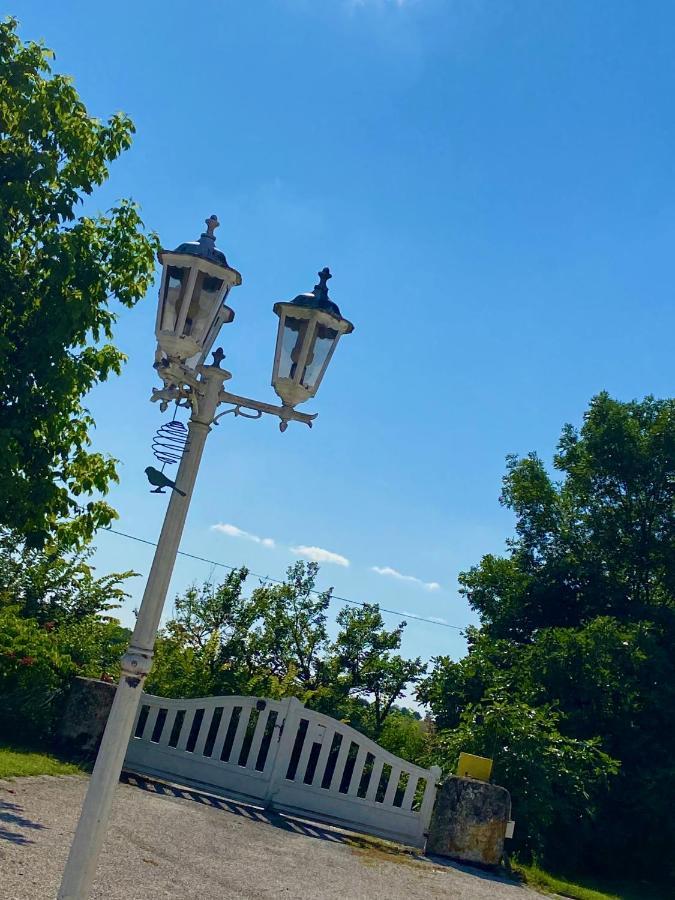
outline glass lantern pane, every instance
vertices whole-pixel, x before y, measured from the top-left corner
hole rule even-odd
[[[284,327],[279,364],[278,377],[294,379],[308,325],[308,320],[286,317]]]
[[[302,374],[301,382],[304,386],[310,389],[314,387],[323,369],[331,349],[338,336],[338,332],[322,324],[317,323],[315,334],[315,339],[313,347],[308,355],[303,375]]]
[[[183,332],[187,336],[193,336],[198,342],[203,338],[212,321],[216,311],[215,304],[217,295],[223,283],[222,279],[215,278],[199,271],[190,303]]]
[[[170,266],[167,271],[167,281],[165,297],[162,312],[161,330],[170,331],[174,331],[181,306],[181,293],[187,271],[185,268]]]
[[[223,320],[220,315],[216,315],[213,319],[203,343],[203,353],[208,353],[216,338],[222,325]],[[219,309],[219,313],[222,308],[221,306]]]

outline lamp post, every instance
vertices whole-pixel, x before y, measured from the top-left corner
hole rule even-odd
[[[199,241],[181,244],[175,251],[160,251],[158,256],[163,268],[157,313],[155,367],[164,385],[151,396],[164,412],[172,402],[191,409],[187,440],[171,495],[129,647],[121,661],[121,674],[61,883],[57,900],[87,900],[113,802],[145,680],[152,664],[154,643],[207,436],[219,419],[226,414],[258,419],[267,414],[278,416],[282,433],[292,420],[311,426],[315,415],[297,412],[295,406],[314,396],[341,335],[354,330],[327,295],[328,268],[322,271],[313,292],[273,306],[280,320],[271,382],[283,405],[279,406],[228,393],[222,386],[232,375],[220,366],[225,354],[216,349],[211,365],[204,362],[223,324],[233,321],[234,311],[224,302],[233,286],[241,285],[241,275],[229,266],[224,254],[215,245],[216,216],[211,216]],[[221,404],[229,407],[218,414]]]

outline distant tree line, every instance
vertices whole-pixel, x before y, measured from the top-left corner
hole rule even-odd
[[[406,659],[398,653],[405,622],[388,631],[376,604],[342,608],[337,616],[338,633],[331,641],[326,624],[332,590],[315,591],[318,564],[299,562],[289,568],[283,584],[261,583],[245,597],[243,589],[249,572],[244,568],[233,570],[221,584],[194,587],[175,599],[175,613],[158,637],[154,665],[147,684],[148,691],[167,697],[194,697],[228,694],[245,694],[272,697],[297,696],[309,707],[349,722],[375,739],[386,743],[390,735],[404,756],[418,755],[424,742],[416,717],[401,712],[397,704],[426,670],[420,658]],[[411,747],[405,747],[404,730],[408,730]]]

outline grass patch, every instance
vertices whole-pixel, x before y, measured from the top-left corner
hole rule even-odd
[[[83,774],[86,770],[74,763],[62,760],[50,754],[0,745],[0,778],[17,777],[40,775],[62,775]]]
[[[553,876],[534,865],[530,866],[514,863],[512,867],[514,872],[522,877],[530,887],[576,900],[623,900],[618,894],[610,894],[586,887],[580,884]]]
[[[655,887],[625,882],[618,882],[614,884],[606,884],[594,883],[589,879],[587,883],[583,884],[565,878],[552,875],[534,865],[526,865],[513,861],[512,866],[513,872],[532,888],[546,893],[558,895],[573,900],[662,900],[663,894]]]

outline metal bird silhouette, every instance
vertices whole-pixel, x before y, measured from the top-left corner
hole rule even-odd
[[[153,467],[146,467],[145,472],[150,483],[155,486],[155,490],[150,492],[157,493],[166,493],[162,488],[166,487],[170,487],[182,496],[186,496],[186,493],[180,489],[176,487],[175,482],[170,479],[160,471]]]

